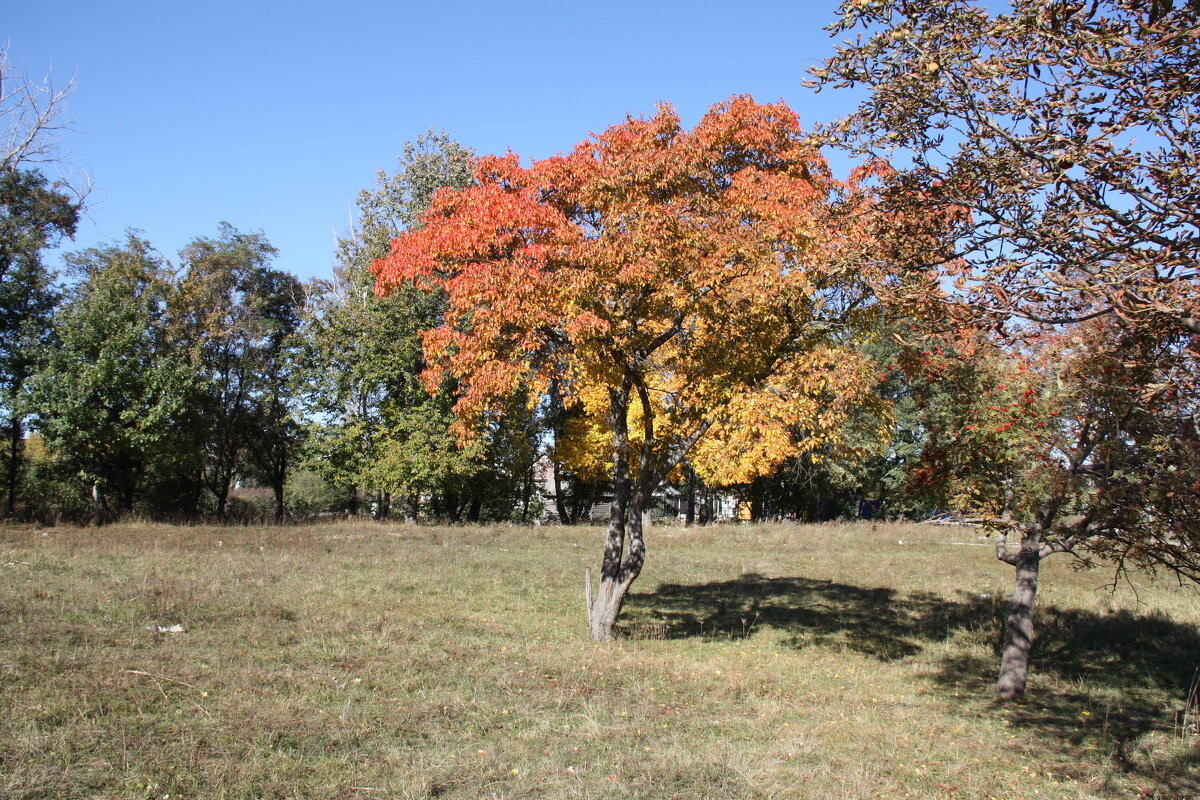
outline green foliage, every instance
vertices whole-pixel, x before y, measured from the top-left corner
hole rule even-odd
[[[352,231],[338,242],[339,264],[333,280],[312,286],[305,324],[311,413],[323,422],[315,426],[308,451],[310,466],[342,489],[357,488],[404,497],[409,505],[423,497],[433,501],[430,512],[450,517],[511,516],[517,480],[531,465],[537,437],[536,424],[529,414],[483,426],[474,442],[462,447],[450,432],[454,386],[446,385],[431,397],[419,380],[424,364],[420,334],[435,325],[444,308],[444,298],[405,286],[383,298],[376,295],[371,265],[390,251],[392,239],[404,230],[418,228],[436,190],[444,186],[463,188],[473,181],[474,155],[445,134],[430,131],[405,145],[399,168],[391,176],[380,170],[375,186],[359,194],[358,218]]]
[[[276,252],[262,233],[243,234],[224,222],[217,238],[195,238],[182,252],[184,271],[171,312],[172,333],[177,347],[186,353],[196,378],[187,423],[192,439],[189,455],[195,461],[188,474],[199,474],[216,501],[218,515],[224,515],[230,488],[238,475],[258,472],[275,491],[277,517],[283,515],[283,494],[289,460],[299,441],[301,427],[295,415],[298,384],[294,376],[298,357],[302,286],[294,276],[269,266]]]
[[[338,511],[344,502],[343,493],[339,491],[318,473],[309,469],[292,469],[287,478],[286,493],[290,513],[297,518],[304,519],[321,513]]]
[[[2,428],[4,437],[3,466],[6,515],[14,516],[25,459],[23,455],[26,411],[25,382],[35,370],[49,334],[51,313],[59,298],[52,276],[40,256],[44,249],[73,234],[80,206],[35,170],[16,170],[6,166],[0,169],[0,408],[3,412]]]
[[[38,427],[48,447],[84,484],[96,484],[117,511],[130,511],[147,473],[169,448],[171,437],[194,377],[184,356],[169,346],[165,313],[171,292],[171,277],[163,261],[145,240],[130,232],[123,244],[91,249],[67,257],[70,269],[79,277],[54,320],[52,345],[30,387]]]
[[[64,236],[73,236],[81,207],[65,193],[62,187],[51,183],[37,170],[16,169],[7,165],[0,167],[0,279],[7,279],[9,271],[23,267],[28,270],[37,259],[41,250],[55,244]]]

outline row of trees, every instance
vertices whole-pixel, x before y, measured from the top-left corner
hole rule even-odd
[[[302,282],[274,266],[275,250],[261,233],[243,233],[224,223],[215,237],[197,237],[170,264],[133,231],[120,243],[66,255],[64,275],[54,275],[42,259],[47,245],[72,233],[80,204],[34,169],[5,169],[3,295],[0,299],[5,411],[4,496],[7,514],[104,518],[134,512],[168,518],[237,517],[247,510],[230,495],[236,485],[267,487],[273,497],[273,515],[355,507],[363,492],[373,493],[376,515],[386,515],[392,494],[402,498],[405,513],[453,519],[505,518],[537,512],[530,474],[539,446],[536,411],[515,407],[465,448],[451,434],[450,387],[430,395],[420,384],[420,332],[440,314],[440,301],[417,292],[377,298],[368,268],[401,226],[413,224],[435,186],[470,182],[474,158],[446,137],[429,134],[407,148],[402,169],[361,195],[359,224],[341,243],[341,265],[333,281]],[[302,489],[290,505],[287,490],[298,486]]]
[[[216,236],[195,238],[172,265],[135,231],[119,243],[69,254],[59,276],[42,261],[48,245],[71,233],[80,205],[64,184],[50,184],[37,169],[11,170],[15,188],[5,198],[6,218],[35,232],[6,236],[14,267],[4,280],[6,411],[3,497],[8,516],[102,520],[133,512],[168,519],[220,518],[339,511],[451,520],[528,519],[548,511],[567,522],[583,520],[596,502],[612,498],[612,482],[606,474],[601,418],[576,403],[576,381],[554,377],[540,397],[518,388],[494,395],[489,413],[464,424],[453,413],[464,384],[449,376],[423,384],[422,333],[444,320],[450,297],[409,284],[381,296],[371,266],[389,253],[397,233],[419,230],[436,188],[473,186],[478,159],[444,134],[429,133],[406,145],[399,169],[359,195],[357,224],[339,243],[339,264],[332,280],[304,283],[274,266],[276,252],[264,236],[222,225]],[[709,456],[683,461],[670,477],[692,495],[714,486],[741,494],[757,518],[783,513],[814,519],[853,513],[859,495],[904,488],[902,462],[894,462],[890,482],[865,479],[880,463],[859,458],[868,448],[843,448],[846,437],[866,442],[866,413],[843,396],[846,412],[827,419],[828,437],[810,444],[821,453],[782,451],[766,461],[746,452],[737,468],[722,459],[727,444],[709,444]],[[543,455],[552,456],[554,498],[543,497],[534,487],[534,464]],[[252,507],[238,497],[237,486],[259,487]],[[860,366],[890,355],[861,353]]]

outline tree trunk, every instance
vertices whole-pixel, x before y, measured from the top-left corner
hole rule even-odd
[[[532,497],[533,487],[533,470],[531,466],[525,473],[523,481],[522,493],[522,509],[521,518],[522,522],[529,522],[529,509]]]
[[[635,517],[640,526],[640,514],[627,515],[630,497],[628,415],[629,385],[620,390],[610,390],[611,413],[610,422],[613,432],[613,470],[614,494],[601,565],[599,585],[590,605],[588,617],[590,638],[594,641],[607,642],[614,638],[614,625],[629,587],[637,573],[630,575],[623,565],[626,529],[633,526]]]
[[[227,483],[216,492],[217,512],[218,516],[221,520],[225,520],[227,515],[226,511],[229,488]]]
[[[414,491],[409,493],[406,499],[406,522],[415,524],[419,518],[420,496],[418,492]]]
[[[286,481],[285,468],[280,468],[273,477],[272,486],[274,497],[274,519],[276,524],[282,523],[285,515],[285,489]]]
[[[97,526],[101,525],[102,503],[102,497],[100,487],[98,482],[94,482],[92,486],[92,500],[91,504],[92,512],[92,525]]]
[[[357,487],[351,486],[348,491],[347,496],[347,514],[352,517],[356,517],[358,514],[358,492]]]
[[[1023,538],[1021,551],[1015,555],[1015,585],[1010,612],[1007,620],[999,675],[995,691],[996,699],[1002,701],[1019,700],[1025,693],[1030,655],[1034,635],[1033,614],[1036,601],[1040,560],[1038,536],[1034,535]]]
[[[609,555],[613,547],[621,548],[620,540],[628,533],[629,551],[623,562],[618,554],[616,561],[621,565],[614,573],[602,568],[600,583],[589,612],[589,632],[593,641],[605,642],[614,640],[615,623],[631,585],[637,578],[644,562],[645,551],[642,530],[642,516],[636,500],[628,510],[623,525],[625,532],[614,532],[614,527],[621,523],[615,518],[616,506],[614,502],[614,518],[610,518],[610,522],[605,551],[605,567],[609,565]]]
[[[685,525],[690,527],[695,523],[696,513],[696,492],[695,490],[696,478],[695,470],[688,465],[686,472],[687,478],[686,490],[687,494],[686,499],[686,504]]]
[[[562,438],[564,419],[564,413],[559,382],[557,378],[551,380],[549,389],[551,426],[553,437],[554,456],[551,461],[553,482],[554,500],[559,524],[574,524],[577,520],[577,515],[568,513],[565,499],[563,495],[563,484],[561,470],[558,456],[559,452],[559,445]],[[573,488],[577,492],[580,484],[576,481]]]
[[[8,454],[6,516],[11,517],[15,516],[15,499],[17,494],[20,471],[20,464],[23,442],[23,427],[20,419],[14,411],[9,433]]]
[[[572,524],[576,521],[573,515],[568,513],[562,487],[562,481],[559,463],[556,460],[552,462],[552,470],[555,506],[558,517],[559,524]]]

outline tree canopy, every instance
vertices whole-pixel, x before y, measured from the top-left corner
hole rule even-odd
[[[1033,320],[1062,323],[1112,312],[1137,323],[1167,322],[1200,333],[1200,215],[1196,181],[1200,104],[1194,77],[1200,73],[1200,9],[1195,3],[1102,0],[1091,2],[1017,0],[998,15],[965,0],[859,2],[845,2],[834,34],[860,33],[814,73],[817,88],[860,86],[870,91],[860,108],[833,128],[833,139],[862,155],[883,159],[895,170],[885,181],[881,207],[897,220],[920,208],[916,221],[955,221],[954,235],[924,239],[911,225],[893,226],[916,265],[941,267],[956,278],[975,310],[992,310]]]

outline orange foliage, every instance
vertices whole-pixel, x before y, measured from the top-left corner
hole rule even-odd
[[[844,209],[866,201],[849,185],[837,182],[789,107],[736,97],[711,109],[692,131],[684,131],[675,112],[666,104],[651,118],[631,118],[579,144],[572,152],[522,167],[516,154],[481,158],[473,188],[439,191],[421,229],[403,234],[375,267],[381,293],[409,282],[446,293],[444,322],[425,336],[429,385],[456,378],[461,392],[456,411],[464,418],[478,417],[512,391],[527,390],[533,403],[555,380],[569,405],[583,410],[575,462],[595,461],[604,431],[629,427],[627,445],[609,435],[606,446],[630,449],[646,481],[657,482],[707,429],[711,442],[695,453],[702,472],[725,481],[746,479],[835,435],[851,406],[869,394],[870,372],[855,351],[874,311],[869,276],[861,266],[865,237]],[[620,426],[612,420],[612,408],[630,408]]]

